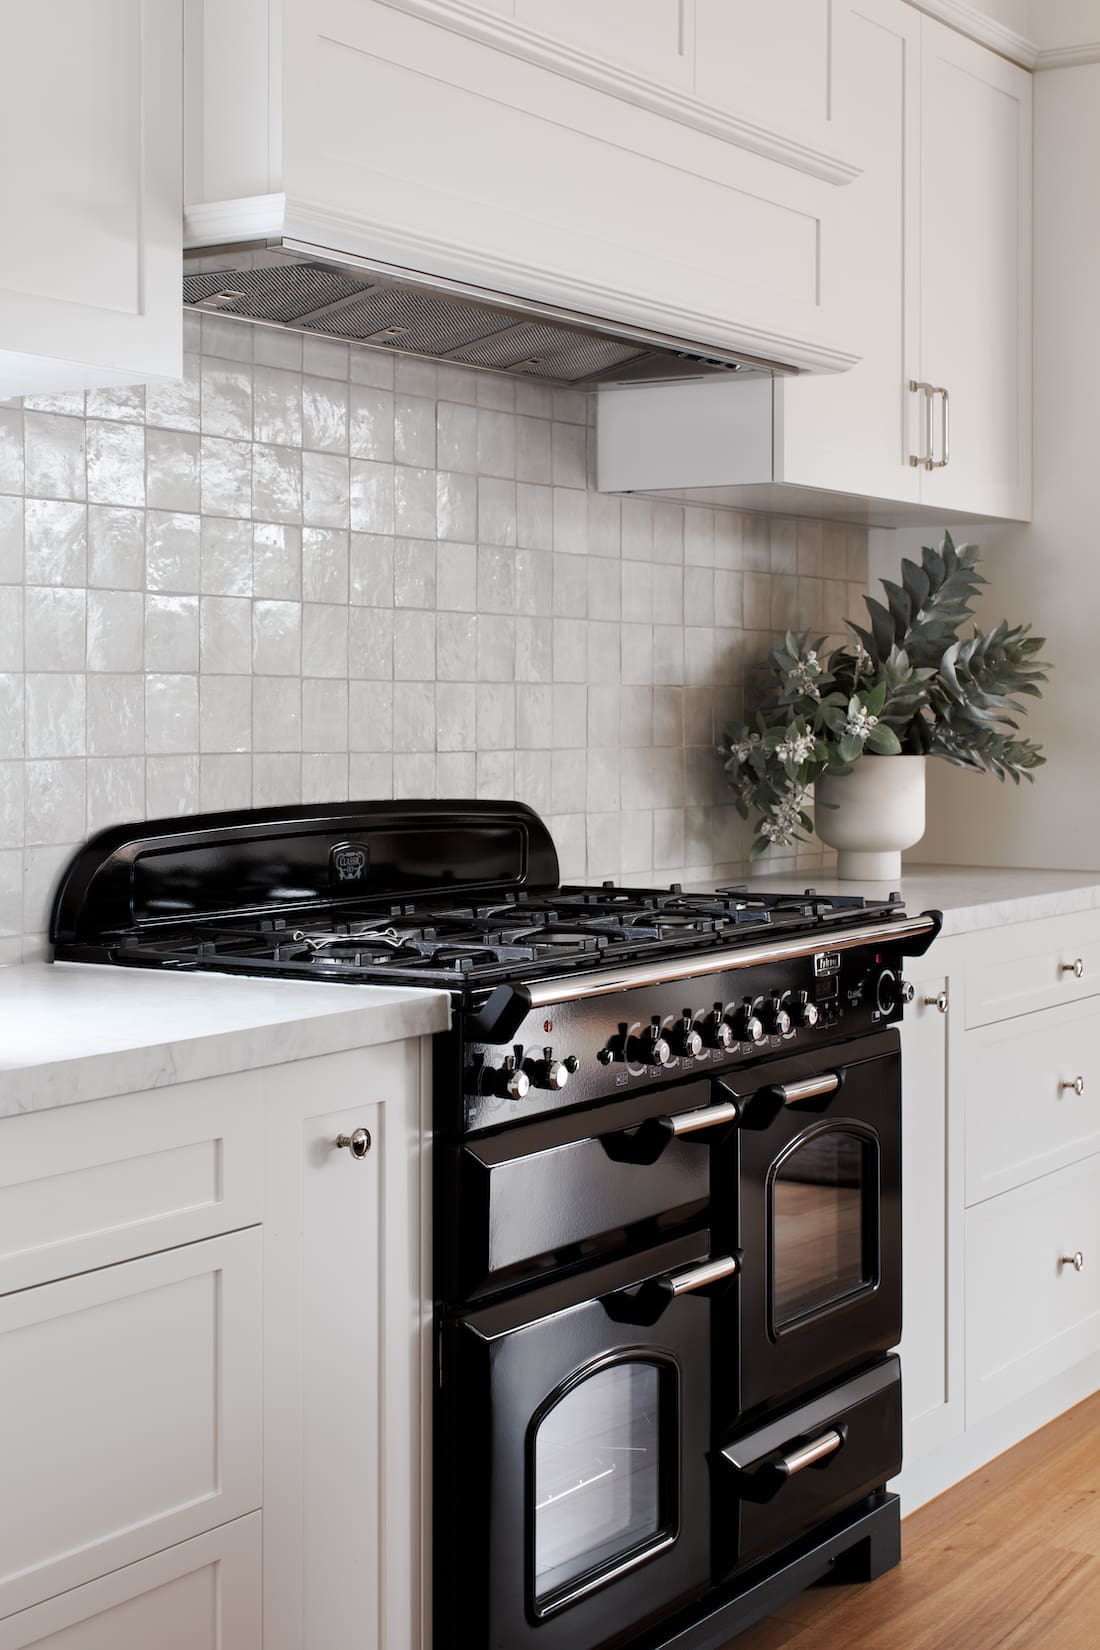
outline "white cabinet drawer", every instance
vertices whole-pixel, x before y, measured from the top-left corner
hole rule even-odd
[[[966,1026],[978,1026],[1096,995],[1100,990],[1100,911],[1090,911],[1003,927],[971,936],[968,949]]]
[[[1100,1152],[1100,1005],[1090,1000],[1006,1024],[991,1025],[965,1034],[963,1070],[966,1126],[966,1203],[971,1205]],[[1084,1086],[1081,1095],[1074,1089],[1079,1079]]]
[[[0,1650],[157,1650],[261,1650],[261,1514],[255,1513],[20,1612],[0,1623]]]
[[[3,1297],[0,1301],[0,1456],[4,1489],[0,1499],[0,1616],[10,1614],[253,1510],[262,1500],[261,1451],[261,1230],[254,1228]]]
[[[1095,1352],[1100,1332],[1100,1158],[1094,1157],[971,1209],[966,1216],[966,1367],[967,1423],[969,1428]],[[1081,1272],[1060,1259],[1081,1251],[1086,1262]]]
[[[261,1073],[249,1072],[166,1089],[0,1119],[0,1294],[257,1223],[261,1218],[263,1191]]]

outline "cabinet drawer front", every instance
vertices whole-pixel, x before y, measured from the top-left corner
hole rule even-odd
[[[0,1120],[0,1295],[256,1223],[262,1214],[261,1073],[248,1073]]]
[[[964,1034],[966,1202],[969,1206],[1100,1152],[1100,1006],[1091,1000],[1007,1025],[997,1025]],[[1074,1086],[1081,1079],[1084,1091],[1078,1095]]]
[[[1100,993],[1100,912],[1085,912],[1000,928],[970,938],[966,994],[966,1024],[971,1027],[1011,1018],[1021,1014],[1068,1003]]]
[[[0,1650],[107,1650],[248,1650],[261,1650],[261,1514],[257,1512],[47,1601],[0,1622]]]
[[[973,1208],[966,1217],[966,1350],[967,1426],[972,1426],[1095,1352],[1100,1325],[1100,1159],[1093,1158]],[[1081,1251],[1085,1264],[1080,1272],[1060,1258]]]
[[[0,1447],[5,1489],[0,1499],[0,1615],[12,1613],[259,1507],[261,1500],[261,1233],[256,1228],[10,1295],[0,1301]]]

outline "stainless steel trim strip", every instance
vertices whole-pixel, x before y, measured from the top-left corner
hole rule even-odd
[[[831,1430],[817,1439],[783,1457],[783,1464],[789,1476],[793,1476],[833,1453],[840,1447],[843,1440],[841,1434],[835,1430]]]
[[[669,1122],[673,1136],[677,1137],[725,1123],[736,1122],[739,1114],[737,1105],[732,1102],[726,1102],[700,1108],[670,1117]]]
[[[813,1097],[835,1092],[840,1086],[839,1076],[834,1072],[816,1077],[777,1086],[776,1092],[781,1096],[784,1104],[791,1105]]]
[[[673,1296],[678,1296],[735,1275],[739,1269],[739,1261],[733,1256],[726,1256],[711,1260],[680,1274],[671,1274],[667,1280]]]
[[[610,994],[637,986],[655,985],[754,967],[802,956],[852,949],[865,945],[927,935],[936,929],[933,920],[925,915],[830,932],[819,930],[799,937],[714,952],[698,957],[684,957],[589,974],[532,982],[527,988],[532,1010],[574,1000]]]

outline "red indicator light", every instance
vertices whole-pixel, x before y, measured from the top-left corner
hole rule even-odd
[[[551,1033],[553,1030],[553,1021],[548,1019],[543,1022],[543,1029],[545,1033]]]

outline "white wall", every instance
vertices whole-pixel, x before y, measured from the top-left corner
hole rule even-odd
[[[1049,641],[1047,654],[1057,665],[1047,696],[1032,712],[1024,731],[1043,741],[1048,760],[1033,784],[1016,788],[936,762],[931,764],[929,828],[913,859],[951,863],[1100,869],[1100,722],[1097,671],[1100,656],[1100,186],[1095,165],[1100,149],[1100,63],[1041,72],[1035,81],[1035,516],[1030,526],[975,529],[968,536],[982,543],[990,586],[981,615],[986,622],[1030,620]],[[872,535],[871,582],[930,535],[909,531]]]

